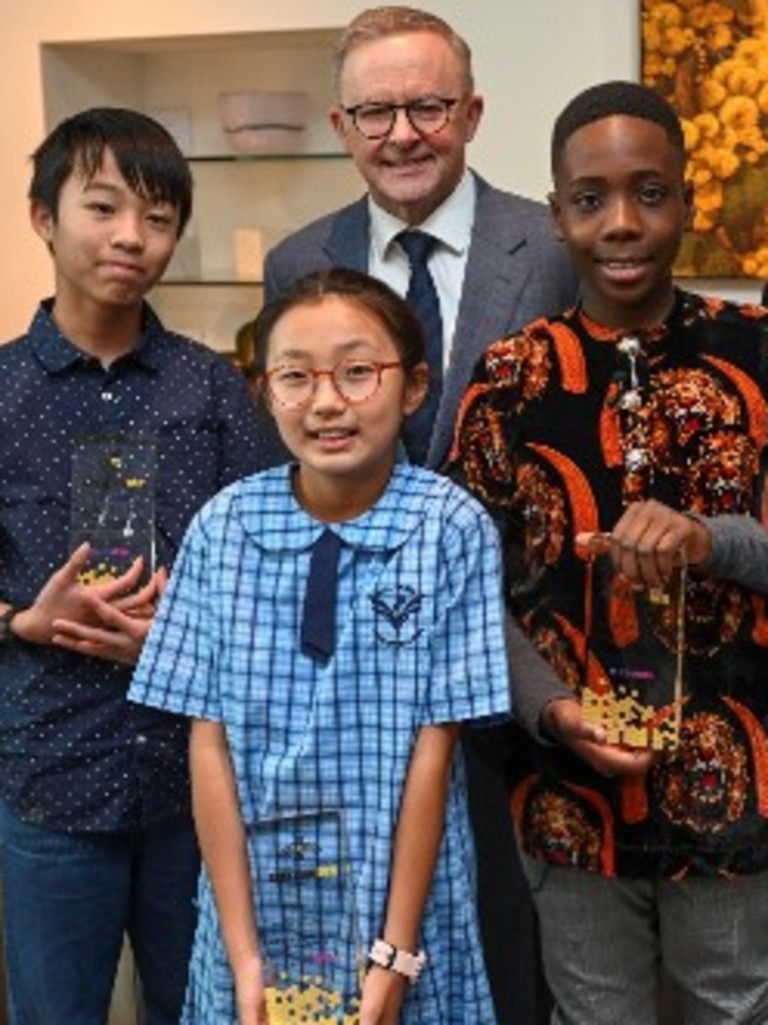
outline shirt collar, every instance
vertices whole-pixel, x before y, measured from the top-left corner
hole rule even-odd
[[[237,514],[244,529],[258,546],[269,551],[300,551],[309,549],[325,529],[330,529],[340,537],[345,546],[367,551],[391,551],[401,547],[418,527],[426,514],[423,488],[414,486],[416,477],[426,477],[428,482],[435,476],[417,467],[397,463],[385,491],[372,508],[353,520],[329,524],[319,521],[306,512],[295,499],[289,479],[295,464],[285,465],[247,479],[240,485]],[[264,515],[273,512],[282,519],[290,516],[290,530],[264,531]],[[286,504],[286,487],[290,493]]]
[[[419,225],[409,225],[382,208],[368,195],[370,220],[371,242],[379,259],[384,259],[396,235],[410,227],[425,231],[436,238],[444,246],[457,255],[462,255],[469,247],[476,203],[476,182],[473,174],[466,168],[459,184],[443,203]]]
[[[91,358],[67,339],[53,320],[52,311],[54,300],[50,298],[41,302],[36,312],[28,332],[31,347],[36,356],[50,374],[61,372],[80,363],[87,363]],[[164,351],[163,338],[165,331],[160,320],[148,304],[144,304],[142,315],[143,326],[141,336],[135,348],[122,359],[128,359],[152,372],[160,369],[164,362]]]
[[[636,328],[627,327],[617,328],[606,327],[591,319],[579,302],[570,313],[593,341],[615,343],[626,337],[636,337],[644,345],[651,347],[661,347],[669,340],[675,340],[679,329],[706,315],[706,303],[700,295],[684,291],[675,287],[673,307],[665,320],[652,327]]]

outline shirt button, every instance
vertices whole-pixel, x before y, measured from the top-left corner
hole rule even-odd
[[[147,743],[147,739],[146,735],[142,734],[137,734],[135,738],[136,745],[143,745]]]
[[[109,391],[102,391],[101,396],[103,401],[108,402],[113,399],[113,393]]]

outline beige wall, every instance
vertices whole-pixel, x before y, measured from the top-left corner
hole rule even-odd
[[[28,227],[25,198],[29,172],[28,156],[44,133],[39,57],[41,42],[203,34],[341,25],[366,4],[348,0],[134,0],[130,3],[107,5],[75,3],[70,0],[28,0],[7,8],[0,45],[0,135],[3,151],[0,167],[0,269],[2,273],[0,339],[23,331],[38,298],[51,289],[47,253]],[[471,152],[472,164],[495,183],[540,198],[547,191],[547,141],[552,118],[577,89],[609,77],[636,77],[638,65],[638,17],[636,0],[423,0],[423,6],[449,19],[474,47],[478,86],[487,98],[487,116]],[[750,297],[758,292],[755,286],[742,290]]]

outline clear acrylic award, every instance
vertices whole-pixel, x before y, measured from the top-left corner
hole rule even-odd
[[[81,438],[73,451],[71,484],[71,545],[72,551],[86,541],[92,547],[89,561],[79,575],[82,583],[98,583],[113,579],[126,571],[140,554],[143,558],[142,582],[148,580],[155,568],[155,550],[154,509],[156,470],[156,447],[154,441],[143,437],[98,435]]]
[[[608,554],[594,554],[589,557],[585,600],[586,620],[585,668],[581,700],[585,720],[604,727],[609,743],[656,750],[674,749],[678,745],[684,692],[685,618],[687,565],[682,558],[663,587],[649,588],[638,586],[616,572]]]
[[[249,829],[249,844],[254,865],[257,925],[265,968],[267,1006],[271,1025],[305,1022],[315,1025],[352,1025],[357,1022],[363,963],[351,877],[344,818],[340,811],[318,811],[265,819]]]

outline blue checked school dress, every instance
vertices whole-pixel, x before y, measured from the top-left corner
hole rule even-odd
[[[381,933],[385,915],[391,857],[400,804],[414,742],[421,727],[435,724],[496,722],[510,713],[497,530],[473,498],[445,479],[419,467],[398,464],[386,490],[374,507],[355,520],[329,526],[341,541],[336,587],[335,650],[328,658],[310,657],[298,643],[312,547],[328,526],[309,516],[293,498],[289,465],[259,474],[224,489],[196,518],[186,536],[168,588],[136,672],[130,694],[132,700],[225,725],[251,854],[260,938],[268,950],[273,918],[278,951],[303,930],[316,930],[319,963],[324,949],[342,977]],[[457,749],[447,806],[445,832],[419,941],[429,959],[417,985],[408,986],[402,1020],[409,1025],[492,1025],[495,1020],[476,921],[472,847],[460,753]],[[208,878],[202,873],[200,915],[184,1019],[188,1025],[236,1024],[232,984]],[[273,913],[286,893],[297,899],[280,920]],[[347,936],[346,954],[325,942],[331,934]],[[337,981],[340,993],[350,990],[349,974]],[[295,1018],[309,1021],[348,1020],[339,1016]],[[329,979],[327,963],[318,967],[318,978]],[[336,890],[320,892],[330,878]]]

